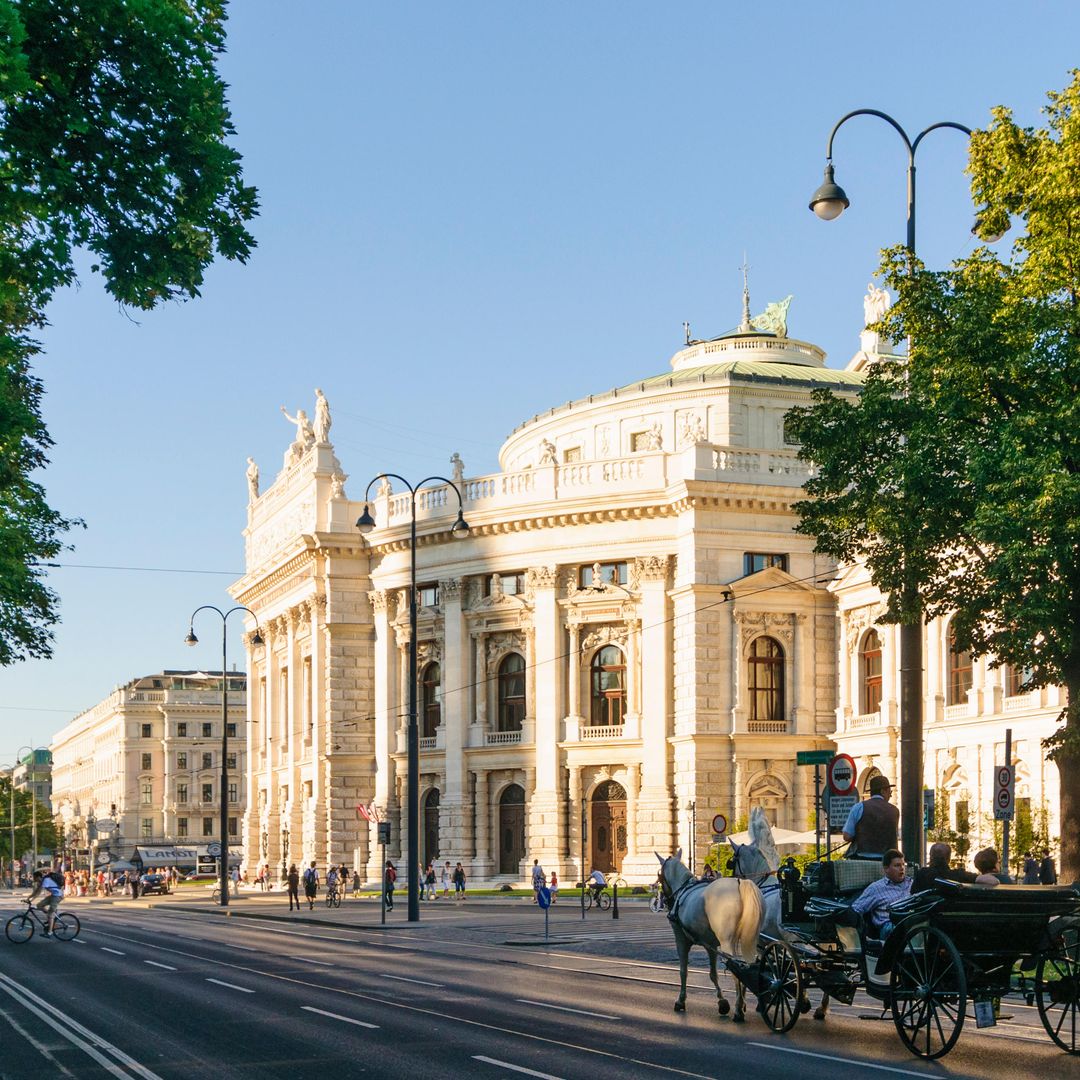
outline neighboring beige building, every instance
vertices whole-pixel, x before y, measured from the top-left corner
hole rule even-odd
[[[73,720],[53,738],[50,748],[53,754],[52,809],[63,825],[67,839],[85,847],[96,831],[88,826],[101,823],[98,845],[127,858],[137,846],[199,845],[220,839],[221,724],[221,672],[167,671],[134,679]],[[238,834],[245,807],[246,744],[246,674],[228,672],[229,831]]]
[[[808,470],[784,434],[784,413],[820,387],[856,393],[863,376],[825,367],[821,349],[787,337],[782,318],[764,333],[745,320],[739,331],[680,349],[666,373],[550,409],[521,425],[502,445],[499,473],[466,478],[457,454],[451,463],[471,532],[464,541],[450,538],[458,499],[447,485],[426,486],[417,496],[421,761],[421,858],[464,862],[469,879],[520,880],[534,858],[569,881],[584,868],[615,869],[636,883],[655,879],[655,854],[695,844],[699,859],[710,839],[713,814],[722,813],[733,824],[761,804],[780,827],[805,829],[812,809],[812,770],[795,765],[796,751],[828,747],[835,726],[836,602],[826,586],[836,568],[793,531],[793,506]],[[382,486],[371,503],[378,527],[365,539],[354,526],[364,504],[344,495],[344,475],[317,414],[314,431],[297,414],[298,434],[273,485],[260,494],[252,465],[244,576],[230,592],[259,617],[266,647],[250,649],[249,770],[244,839],[249,873],[260,862],[347,861],[375,880],[380,874],[375,829],[356,810],[371,803],[392,826],[391,858],[402,859],[404,833],[410,497]]]

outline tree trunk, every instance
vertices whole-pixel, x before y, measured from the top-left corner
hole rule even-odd
[[[1064,741],[1054,756],[1060,779],[1060,841],[1059,880],[1065,883],[1080,881],[1080,751],[1076,748],[1080,740],[1080,679],[1067,679],[1066,684],[1069,700]]]

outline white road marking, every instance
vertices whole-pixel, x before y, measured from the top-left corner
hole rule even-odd
[[[419,980],[385,973],[381,976],[384,978],[430,987],[441,988],[446,984],[441,984],[424,980]]]
[[[302,1009],[319,1015],[349,1023],[358,1026],[370,1029],[377,1030],[380,1026],[353,1018],[309,1006],[301,1006]]]
[[[877,1064],[866,1061],[841,1057],[833,1054],[825,1054],[791,1048],[763,1042],[750,1042],[746,1045],[833,1062],[838,1062],[851,1065],[857,1068],[868,1069],[924,1078],[933,1074]]]
[[[617,1016],[573,1008],[527,999],[515,999],[520,1003],[577,1014],[590,1017],[607,1019],[612,1020],[622,1020],[622,1018]]]
[[[253,989],[243,987],[216,979],[207,977],[205,981],[212,983],[231,989],[247,993],[256,993]]]
[[[145,964],[172,971],[178,970],[176,967],[169,965],[150,960],[144,960]]]
[[[76,943],[82,945],[88,944],[87,943],[87,942],[79,938],[74,938],[76,939],[71,939]]]
[[[229,942],[223,943],[215,941],[211,939],[206,939],[208,944],[225,944],[227,947],[244,951],[253,952],[258,952],[259,950],[255,948],[239,945]]]
[[[557,1077],[552,1074],[548,1074],[481,1055],[474,1055],[473,1059],[479,1061],[518,1073],[540,1078],[543,1080],[561,1080],[561,1078]]]
[[[288,956],[287,958],[303,962],[324,966],[334,966],[332,963],[314,959],[309,957],[299,956]]]
[[[120,956],[126,955],[124,952],[107,947],[101,947],[101,951],[103,951],[114,954]]]

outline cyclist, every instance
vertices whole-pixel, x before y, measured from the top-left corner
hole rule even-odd
[[[594,868],[586,882],[586,886],[592,894],[593,903],[599,906],[601,896],[606,886],[606,880],[604,874],[600,871]]]
[[[327,871],[326,882],[328,893],[331,898],[335,896],[338,890],[339,878],[339,870],[335,865],[331,864]]]
[[[30,899],[41,911],[47,915],[47,928],[44,932],[44,936],[49,936],[53,934],[56,913],[63,894],[63,876],[60,871],[51,870],[45,872],[39,871],[34,872],[34,881],[35,887]]]

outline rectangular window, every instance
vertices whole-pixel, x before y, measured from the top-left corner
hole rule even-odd
[[[310,656],[303,659],[302,676],[302,719],[305,743],[310,744],[313,738],[313,705],[312,662]]]
[[[201,769],[208,769],[212,768],[212,753],[206,752],[201,753]]]
[[[227,821],[227,829],[229,837],[236,837],[238,834],[238,819],[235,817],[229,817]]]
[[[746,552],[744,556],[744,577],[764,569],[773,567],[786,571],[788,570],[788,554],[751,552]]]
[[[213,827],[214,821],[213,817],[202,817],[202,835],[205,837],[213,836]]]
[[[234,782],[228,784],[228,802],[235,805],[238,801],[238,784]]]
[[[231,770],[235,770],[237,767],[237,755],[234,753],[230,753],[226,755],[226,767]]]
[[[188,767],[188,757],[187,752],[178,752],[177,757],[177,768],[181,770],[186,770]]]
[[[153,801],[152,782],[148,781],[144,781],[141,785],[141,799],[142,805],[152,805]]]
[[[152,737],[152,725],[147,723],[141,725],[141,737],[146,738]]]
[[[177,786],[177,802],[180,804],[186,804],[188,800],[188,785],[185,783],[179,783]]]
[[[439,589],[437,584],[426,584],[418,586],[418,602],[421,607],[436,607],[439,603]]]
[[[205,739],[212,736],[212,723],[202,723],[202,735]]]
[[[149,753],[141,753],[141,770],[150,770],[152,767],[152,755]]]
[[[187,730],[188,726],[186,722],[179,722],[177,725],[177,736],[182,738],[187,736]]]
[[[186,838],[188,835],[188,817],[179,817],[177,820],[177,835],[181,838]]]
[[[582,459],[582,449],[579,445],[565,449],[563,453],[563,460],[564,464],[579,463]]]
[[[141,839],[146,840],[150,840],[153,835],[153,818],[142,818],[140,826]]]
[[[203,784],[201,789],[202,793],[202,803],[209,803],[213,802],[213,784]]]
[[[627,574],[627,565],[625,561],[616,562],[598,563],[581,567],[579,578],[581,587],[593,587],[603,584],[612,584],[625,585],[628,579]]]
[[[237,734],[237,726],[235,722],[231,722],[226,725],[227,735],[230,738],[235,738]]]

